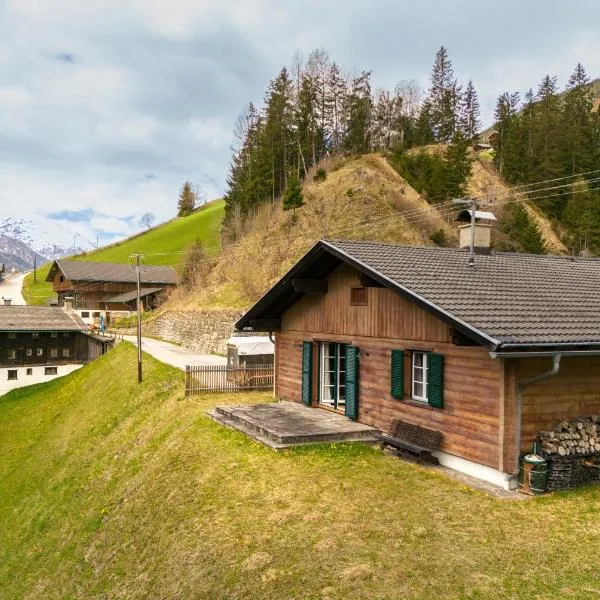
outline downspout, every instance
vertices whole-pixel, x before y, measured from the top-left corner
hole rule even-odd
[[[515,432],[517,455],[517,465],[520,452],[521,442],[521,430],[523,393],[526,387],[534,383],[548,379],[558,374],[560,369],[560,363],[562,356],[561,352],[553,355],[553,366],[550,370],[534,376],[522,379],[517,382],[517,417],[516,421]]]
[[[276,396],[276,380],[275,376],[276,360],[276,350],[275,341],[273,337],[273,331],[269,331],[268,334],[269,339],[273,345],[274,350],[273,351],[273,389],[272,389],[274,399]]]

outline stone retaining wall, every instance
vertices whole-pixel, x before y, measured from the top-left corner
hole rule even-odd
[[[188,348],[204,353],[212,353],[226,356],[226,341],[234,332],[234,324],[244,312],[240,310],[223,309],[221,310],[208,310],[180,311],[168,310],[143,324],[143,334],[178,343]]]

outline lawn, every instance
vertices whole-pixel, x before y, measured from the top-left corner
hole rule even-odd
[[[185,250],[198,239],[208,248],[217,248],[220,242],[219,233],[224,214],[224,200],[215,200],[189,216],[172,220],[118,243],[75,257],[78,260],[105,262],[127,263],[131,254],[136,253],[145,254],[145,264],[175,266],[183,260]],[[48,303],[50,299],[55,297],[51,284],[44,282],[52,263],[38,269],[38,281],[34,285],[32,272],[26,276],[23,286],[23,294],[28,304],[42,305]]]
[[[522,502],[504,502],[472,490],[436,472],[398,460],[363,445],[316,446],[277,453],[214,423],[203,412],[218,403],[269,401],[269,394],[182,397],[182,374],[145,356],[145,381],[139,388],[135,381],[135,349],[127,343],[63,380],[14,392],[0,399],[0,594],[1,598],[86,599],[115,598],[290,599],[591,598],[599,596],[600,504],[596,487]]]

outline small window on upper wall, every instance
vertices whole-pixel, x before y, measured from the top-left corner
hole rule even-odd
[[[51,338],[57,338],[58,336],[58,332],[51,332]]]
[[[70,337],[70,332],[63,332],[63,337],[67,338]]]
[[[60,283],[61,282],[64,282],[64,276],[61,275],[59,278]]]
[[[70,357],[71,355],[71,349],[69,348],[63,348],[62,351],[62,356],[65,357]]]
[[[32,332],[32,337],[35,338],[39,338],[39,332]]]
[[[8,334],[8,338],[11,339],[16,339],[17,335],[16,332],[9,332]]]
[[[363,287],[356,287],[351,289],[351,293],[350,304],[353,306],[362,306],[367,305],[367,288]]]
[[[33,349],[31,348],[27,348],[25,352],[26,356],[29,357],[33,356]]]

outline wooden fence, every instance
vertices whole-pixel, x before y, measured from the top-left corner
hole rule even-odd
[[[273,389],[274,365],[259,365],[248,367],[230,367],[225,365],[211,366],[186,366],[185,375],[185,396],[194,395],[210,392],[234,392],[256,390]]]

